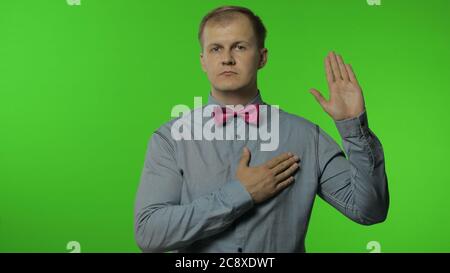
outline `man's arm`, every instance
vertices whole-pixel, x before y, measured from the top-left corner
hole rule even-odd
[[[319,127],[318,144],[319,187],[318,194],[325,200],[345,215],[354,221],[365,225],[369,225],[381,222],[386,219],[389,205],[389,197],[383,150],[380,142],[373,132],[368,127],[366,111],[357,116],[359,117],[335,122],[341,136],[345,152],[345,155],[336,142]]]
[[[174,148],[166,139],[156,132],[152,137],[148,147],[147,153],[135,204],[135,238],[139,247],[145,252],[163,252],[173,250],[187,246],[197,240],[214,235],[224,230],[237,218],[253,206],[252,198],[239,181],[231,181],[217,190],[195,200],[191,204],[180,205],[182,181],[182,176],[175,161]]]
[[[348,160],[335,141],[318,127],[318,137],[319,195],[347,216],[361,224],[372,224],[384,221],[387,215],[389,204],[389,197],[382,145],[373,132],[369,129],[362,91],[350,64],[345,64],[343,58],[331,51],[325,59],[325,71],[330,93],[329,101],[325,99],[321,93],[315,89],[310,90],[323,109],[333,118],[340,133]]]

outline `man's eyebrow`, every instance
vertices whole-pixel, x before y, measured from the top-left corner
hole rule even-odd
[[[212,43],[210,44],[206,47],[217,46],[222,46],[222,44],[218,43]],[[249,42],[245,41],[237,41],[235,42],[231,45],[235,45],[240,43],[244,43],[249,44]]]

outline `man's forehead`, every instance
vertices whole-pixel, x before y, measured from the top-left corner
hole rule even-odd
[[[237,24],[229,23],[231,24],[223,25],[207,25],[204,30],[204,34],[207,35],[249,35],[253,34],[253,28],[250,26],[246,26],[242,24],[236,23]]]
[[[208,46],[212,44],[217,44],[221,45],[238,43],[239,42],[252,43],[255,39],[255,35],[251,27],[246,29],[236,25],[236,27],[213,27],[204,29],[203,38],[207,45]]]

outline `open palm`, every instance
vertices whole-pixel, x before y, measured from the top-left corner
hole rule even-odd
[[[311,89],[310,91],[325,111],[336,121],[356,117],[363,112],[365,108],[364,104],[364,100],[361,89],[358,83],[350,64],[345,64],[341,56],[337,55],[333,52],[330,52],[325,59],[325,66],[326,76],[330,92],[330,97],[327,101],[317,89]]]

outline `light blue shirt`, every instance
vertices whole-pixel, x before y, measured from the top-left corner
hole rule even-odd
[[[279,109],[279,147],[272,151],[260,151],[261,139],[225,140],[183,140],[173,140],[170,128],[180,117],[167,122],[154,132],[149,143],[135,205],[135,236],[138,246],[144,252],[306,252],[304,244],[314,200],[318,195],[350,219],[366,226],[384,221],[388,212],[389,198],[383,150],[380,142],[369,128],[366,111],[354,118],[335,122],[342,139],[345,154],[336,142],[317,125],[301,117],[285,112]],[[295,174],[295,182],[273,197],[262,203],[255,204],[246,189],[235,177],[237,167],[244,145],[251,150],[250,166],[260,165],[284,152],[291,152],[301,157],[300,168]],[[236,137],[253,124],[241,123],[235,131]],[[207,105],[222,105],[210,94]],[[264,103],[259,93],[250,103]],[[225,124],[225,131],[236,124],[232,121]],[[211,118],[203,117],[204,123]]]

